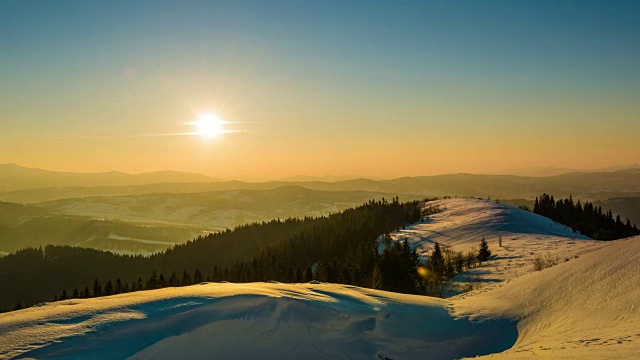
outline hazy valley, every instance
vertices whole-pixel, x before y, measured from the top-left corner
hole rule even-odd
[[[466,174],[403,178],[392,180],[378,180],[360,179],[331,182],[268,182],[260,183],[208,181],[200,182],[205,176],[174,172],[135,175],[120,174],[114,175],[72,174],[8,166],[0,167],[2,177],[8,184],[23,184],[23,190],[0,192],[3,238],[0,242],[0,251],[5,253],[25,247],[52,244],[71,245],[112,251],[125,254],[150,254],[190,240],[200,235],[250,223],[293,217],[322,216],[341,211],[373,199],[391,198],[397,195],[403,201],[446,196],[457,197],[479,197],[493,199],[516,206],[533,207],[534,198],[544,192],[585,201],[591,201],[635,223],[640,223],[640,208],[638,202],[640,191],[640,169],[630,169],[604,173],[575,173],[546,177],[528,177]],[[30,187],[29,178],[42,173],[54,179],[72,179],[83,186],[77,187]],[[133,183],[144,181],[167,181],[179,179],[194,179],[192,183],[161,182],[143,185]],[[95,182],[101,184],[119,182],[120,186],[90,185]]]

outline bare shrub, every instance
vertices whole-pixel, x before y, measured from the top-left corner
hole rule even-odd
[[[480,281],[478,276],[473,276],[469,275],[471,276],[467,276],[465,286],[463,290],[466,292],[477,290],[480,288]]]
[[[557,265],[559,261],[557,255],[556,257],[552,256],[549,252],[547,255],[543,257],[542,255],[538,255],[533,261],[535,271],[540,271],[553,266]]]

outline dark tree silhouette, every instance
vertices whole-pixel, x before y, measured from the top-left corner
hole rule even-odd
[[[572,228],[574,232],[578,232],[594,239],[603,240],[610,240],[640,235],[640,232],[634,224],[633,226],[628,218],[624,223],[618,214],[615,219],[610,209],[604,213],[601,207],[595,207],[591,202],[585,202],[583,206],[580,201],[574,203],[573,198],[555,200],[553,196],[545,193],[535,199],[533,212],[540,215],[547,217],[555,221]]]
[[[214,281],[248,282],[274,280],[284,282],[309,281],[313,279],[366,287],[372,287],[377,277],[376,285],[382,289],[411,293],[422,293],[424,286],[417,275],[418,257],[407,241],[395,241],[386,252],[378,253],[381,236],[418,221],[423,217],[423,206],[420,202],[401,203],[395,198],[391,201],[371,201],[361,206],[327,216],[312,218],[278,220],[240,226],[235,229],[200,237],[159,254],[148,257],[118,255],[107,252],[74,247],[49,245],[42,249],[25,249],[0,258],[0,273],[18,274],[14,277],[0,277],[0,308],[9,308],[19,300],[31,304],[52,299],[54,295],[77,288],[86,288],[81,297],[101,296],[107,293],[144,290],[166,286],[189,285],[207,280]],[[20,272],[26,266],[33,271]],[[171,274],[167,282],[163,274]]]
[[[489,249],[488,243],[484,237],[482,237],[479,247],[478,255],[477,257],[480,264],[488,260],[492,253]]]
[[[95,278],[93,286],[93,296],[96,297],[102,296],[102,288],[97,278]]]

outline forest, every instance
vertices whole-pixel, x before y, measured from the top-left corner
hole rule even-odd
[[[379,272],[378,237],[421,220],[424,216],[421,202],[400,203],[397,197],[392,200],[370,201],[364,205],[323,217],[292,218],[239,226],[234,229],[202,236],[161,253],[149,257],[118,255],[107,252],[68,246],[48,246],[20,250],[0,259],[0,288],[7,289],[0,296],[0,309],[11,309],[75,295],[79,297],[106,295],[119,291],[144,289],[197,283],[204,280],[219,281],[304,281],[313,277],[327,281],[340,281],[357,285],[371,285],[376,265]],[[413,250],[405,256],[417,257]],[[388,252],[401,251],[393,248]]]
[[[578,232],[597,240],[611,240],[640,235],[640,231],[635,224],[632,224],[628,218],[624,223],[618,214],[615,218],[611,210],[604,212],[600,206],[595,206],[590,202],[581,203],[580,201],[574,202],[572,197],[555,200],[553,195],[543,193],[540,197],[536,197],[534,204],[533,212],[540,215],[547,217],[572,228],[574,232]]]
[[[149,257],[118,255],[108,252],[74,247],[49,245],[44,247],[23,249],[0,259],[0,287],[7,290],[0,295],[0,308],[4,311],[30,306],[42,302],[71,298],[85,298],[158,288],[193,285],[206,281],[252,282],[261,281],[274,281],[291,283],[317,281],[346,284],[404,293],[442,296],[446,284],[451,277],[490,259],[491,253],[484,238],[479,240],[479,250],[462,253],[436,242],[429,254],[422,260],[406,240],[393,241],[390,233],[427,218],[440,209],[416,201],[401,204],[396,196],[391,200],[373,201],[329,216],[281,219],[245,225],[200,237]],[[595,239],[608,240],[639,234],[638,229],[627,220],[626,223],[588,202],[583,205],[570,199],[555,200],[552,196],[545,194],[535,200],[534,212],[553,219]]]

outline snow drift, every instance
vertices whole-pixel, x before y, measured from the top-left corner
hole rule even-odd
[[[502,351],[512,346],[517,336],[515,324],[512,320],[494,319],[473,322],[464,317],[452,317],[449,312],[450,302],[429,297],[405,295],[334,284],[288,284],[266,283],[234,284],[207,283],[183,288],[171,288],[83,300],[67,300],[0,315],[0,353],[5,357],[71,359],[81,358],[110,359],[126,358],[137,359],[216,358],[227,359],[266,358],[291,359],[377,359],[379,354],[392,358],[409,359],[448,359]]]
[[[455,314],[483,318],[505,317],[518,321],[519,337],[514,347],[499,355],[507,359],[527,358],[598,359],[637,359],[640,353],[640,236],[608,243],[602,248],[551,268],[516,279],[497,289],[465,294],[453,299],[456,306]]]

